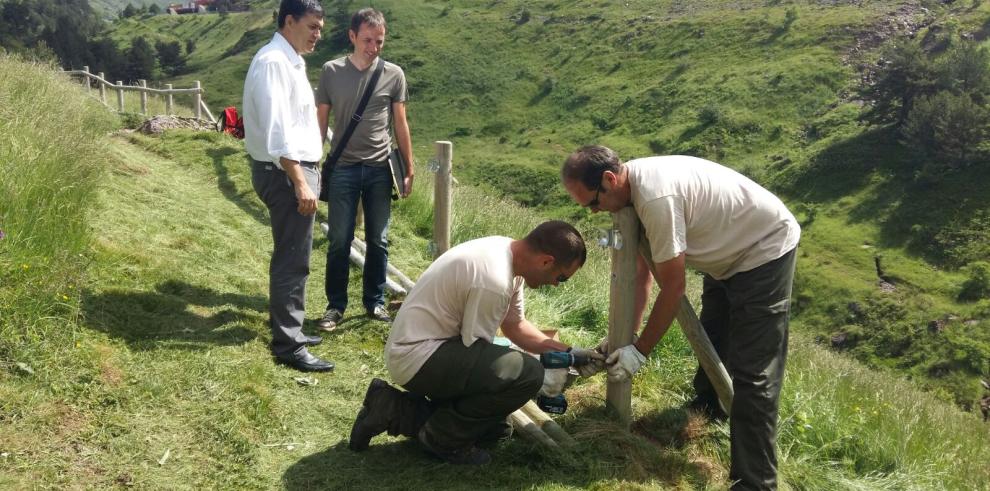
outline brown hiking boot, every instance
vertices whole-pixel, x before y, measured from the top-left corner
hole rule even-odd
[[[473,445],[455,449],[447,449],[434,442],[426,430],[426,426],[423,426],[418,433],[418,440],[429,453],[448,463],[456,465],[484,465],[490,463],[491,459],[490,453],[486,450],[477,447]]]
[[[371,438],[387,430],[393,417],[393,412],[396,406],[394,399],[402,393],[381,379],[374,378],[369,385],[361,408],[352,427],[348,446],[353,451],[362,451],[367,449]]]

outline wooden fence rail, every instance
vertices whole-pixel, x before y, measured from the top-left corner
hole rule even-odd
[[[124,112],[124,91],[139,92],[141,97],[141,115],[147,115],[147,94],[157,95],[165,98],[166,114],[171,115],[174,107],[173,100],[173,95],[191,94],[194,98],[194,109],[196,119],[203,119],[204,112],[210,122],[217,123],[215,119],[203,100],[203,89],[199,80],[194,82],[195,86],[191,88],[184,88],[174,89],[171,84],[167,84],[165,89],[158,89],[147,87],[147,80],[140,80],[138,85],[125,86],[121,80],[113,83],[105,78],[104,73],[94,74],[89,72],[89,66],[84,66],[82,70],[71,70],[65,71],[68,75],[84,77],[86,86],[91,90],[94,82],[98,85],[99,97],[102,103],[107,104],[106,95],[107,86],[117,92],[117,111]]]

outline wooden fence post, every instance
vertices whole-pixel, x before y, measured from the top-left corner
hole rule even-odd
[[[634,315],[635,303],[635,281],[637,266],[637,256],[639,252],[639,221],[634,209],[629,206],[613,214],[613,230],[619,232],[610,239],[612,247],[611,263],[609,321],[608,342],[612,350],[633,343],[633,336],[638,326]],[[628,427],[632,418],[631,403],[632,379],[619,382],[607,382],[606,406],[616,413],[620,422]]]
[[[195,89],[196,89],[194,102],[196,119],[202,119],[202,94],[201,83],[197,80],[195,83]]]
[[[452,143],[448,141],[435,141],[439,166],[435,180],[434,201],[434,226],[433,235],[436,246],[434,257],[436,259],[450,248],[450,220],[452,199],[451,180],[452,152]]]
[[[140,90],[141,112],[142,115],[147,115],[147,92],[144,90]],[[141,79],[139,83],[142,89],[147,89],[147,80]]]
[[[105,76],[104,72],[99,72],[98,76],[101,79],[97,81],[99,88],[100,99],[103,104],[106,105],[106,94],[105,85],[103,80],[105,80]]]
[[[123,81],[117,81],[117,93],[118,109],[119,113],[124,111],[124,98]]]
[[[83,76],[85,84],[87,88],[87,93],[90,93],[92,89],[90,75],[89,70],[89,66],[83,66],[83,70],[84,74]]]
[[[166,97],[166,107],[165,109],[166,115],[172,115],[173,111],[173,95],[171,92],[173,88],[173,84],[166,84],[166,90],[168,91]]]

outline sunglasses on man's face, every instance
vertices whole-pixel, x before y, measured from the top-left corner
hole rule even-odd
[[[585,205],[586,207],[590,208],[597,207],[599,204],[599,194],[601,190],[601,186],[600,186],[596,189],[596,193],[594,198]]]

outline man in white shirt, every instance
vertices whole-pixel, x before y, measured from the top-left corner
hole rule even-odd
[[[308,278],[313,226],[320,180],[317,165],[322,153],[322,143],[312,88],[306,74],[305,63],[301,55],[311,53],[320,37],[323,24],[323,9],[317,0],[282,0],[278,14],[278,30],[271,42],[259,50],[252,61],[246,77],[243,96],[245,147],[252,160],[252,182],[255,190],[270,212],[274,246],[269,271],[271,350],[277,361],[303,371],[332,371],[335,365],[309,353],[306,346],[319,344],[322,340],[319,336],[307,336],[301,331],[305,315],[305,285]]]
[[[457,464],[483,464],[491,460],[488,452],[475,446],[493,441],[507,429],[506,418],[542,390],[549,395],[559,394],[565,380],[548,377],[537,358],[492,342],[498,329],[518,347],[532,353],[569,350],[576,357],[599,360],[598,369],[604,368],[604,356],[592,350],[574,349],[545,335],[524,317],[523,284],[533,288],[566,282],[585,263],[586,251],[582,237],[573,226],[559,220],[542,223],[521,240],[495,236],[465,242],[447,251],[424,272],[399,309],[385,348],[386,364],[393,380],[410,391],[406,394],[378,379],[373,380],[353,428],[349,445],[352,450],[365,450],[371,437],[387,430],[390,434],[416,437],[426,449],[447,462]],[[586,376],[596,372],[594,363],[579,370]]]
[[[789,304],[800,228],[793,216],[776,196],[741,174],[713,162],[686,156],[649,157],[622,163],[614,151],[602,146],[585,146],[571,154],[561,169],[562,183],[575,202],[592,210],[616,212],[627,206],[633,206],[649,240],[657,281],[662,287],[644,329],[634,344],[611,351],[607,360],[610,380],[620,381],[633,376],[672,323],[685,289],[685,266],[704,272],[701,321],[732,379],[734,394],[730,418],[731,463],[730,476],[734,489],[776,489],[776,424],[787,346]],[[692,405],[713,415],[720,411],[713,387],[699,367],[694,383],[698,397]],[[635,319],[642,317],[651,283],[645,259],[640,259]]]

